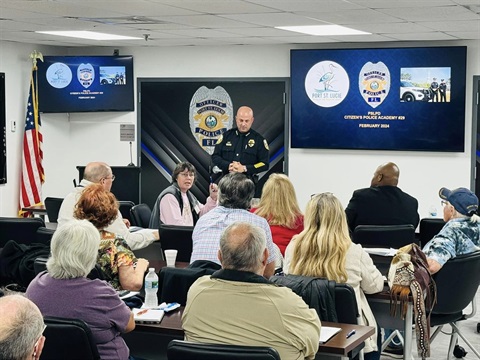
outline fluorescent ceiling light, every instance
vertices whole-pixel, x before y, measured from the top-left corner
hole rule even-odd
[[[319,36],[328,36],[351,35],[370,35],[371,33],[361,31],[353,29],[338,25],[315,25],[311,26],[289,26],[275,27],[278,29],[302,33],[305,34]]]
[[[40,33],[45,34],[61,36],[77,38],[95,40],[131,40],[142,39],[144,38],[126,36],[109,34],[89,31],[36,31],[36,33]]]

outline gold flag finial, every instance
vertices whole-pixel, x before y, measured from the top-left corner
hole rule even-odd
[[[43,55],[42,53],[37,51],[38,50],[34,50],[30,55],[31,60],[32,58],[33,67],[36,68],[37,64],[37,60],[39,60],[43,62]]]

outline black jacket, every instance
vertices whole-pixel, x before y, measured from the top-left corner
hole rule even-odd
[[[309,307],[315,309],[321,321],[338,322],[335,304],[335,281],[331,281],[323,278],[318,278],[288,274],[287,276],[273,276],[269,279],[274,283],[288,287],[294,292],[301,297]]]
[[[350,231],[354,231],[355,227],[359,225],[398,225],[411,224],[416,228],[419,222],[418,205],[418,201],[414,198],[395,186],[379,186],[356,190],[354,193],[345,211]]]

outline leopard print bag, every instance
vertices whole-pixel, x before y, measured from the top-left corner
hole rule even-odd
[[[426,257],[418,245],[412,243],[399,249],[393,258],[390,267],[388,275],[388,281],[390,289],[390,307],[392,316],[396,316],[398,311],[402,319],[405,319],[410,295],[413,301],[414,320],[417,342],[417,348],[419,356],[424,359],[430,356],[430,328],[429,315],[436,301],[436,285],[429,271]]]

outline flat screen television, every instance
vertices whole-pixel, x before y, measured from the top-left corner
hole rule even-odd
[[[38,61],[38,83],[39,111],[46,113],[62,113],[108,111],[134,111],[134,91],[133,56],[45,56],[43,62]]]
[[[466,47],[424,47],[420,48],[347,49],[291,50],[291,148],[353,149],[385,150],[464,152],[466,73]]]

